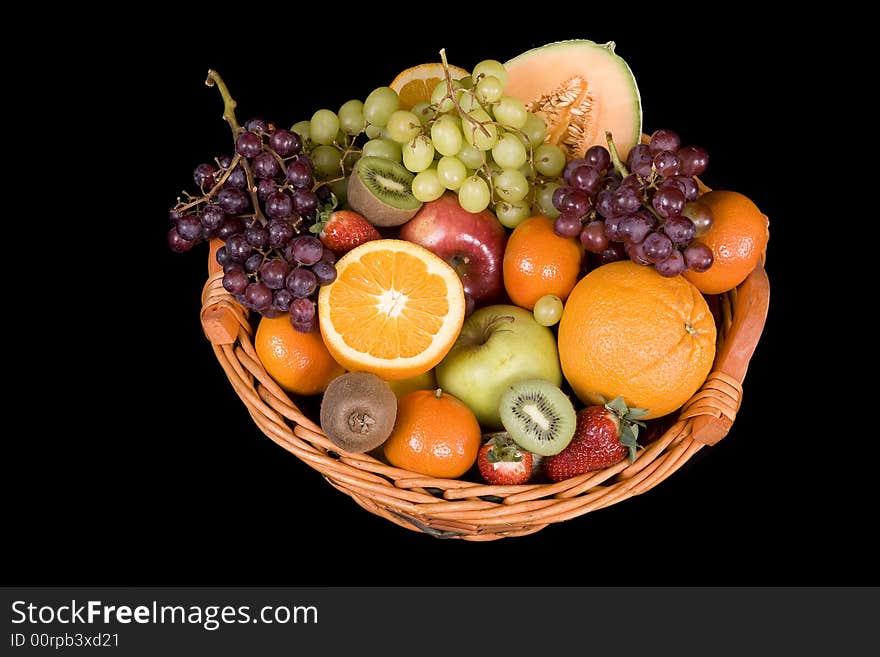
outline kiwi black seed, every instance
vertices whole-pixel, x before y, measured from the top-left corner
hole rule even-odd
[[[374,374],[363,372],[350,372],[333,379],[324,393],[320,411],[320,422],[323,431],[336,446],[345,451],[359,453],[368,451],[382,444],[391,433],[396,419],[397,399],[389,384]]]
[[[398,162],[378,157],[369,156],[360,158],[354,171],[349,177],[347,192],[347,201],[351,208],[362,215],[373,225],[387,227],[401,225],[413,217],[421,207],[421,202],[412,194],[411,187],[414,175]]]
[[[576,414],[571,401],[556,385],[538,378],[519,382],[511,386],[502,394],[499,404],[499,412],[503,426],[518,445],[526,450],[542,456],[550,456],[560,453],[572,440],[576,426]]]

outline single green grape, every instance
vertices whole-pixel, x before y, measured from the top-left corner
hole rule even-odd
[[[341,172],[340,165],[341,157],[341,153],[337,148],[327,145],[320,145],[313,149],[310,156],[312,160],[315,172],[320,176],[327,178],[338,176]]]
[[[384,127],[392,113],[399,108],[400,100],[398,94],[388,86],[374,89],[368,96],[364,103],[363,113],[365,118],[368,123],[380,127]]]
[[[473,91],[463,91],[457,99],[461,110],[466,113],[470,113],[477,109],[483,109],[476,95]]]
[[[310,134],[312,142],[317,144],[328,145],[334,142],[339,131],[340,125],[339,120],[336,114],[330,110],[326,109],[320,109],[313,114],[310,123]]]
[[[337,207],[341,207],[345,205],[347,201],[347,193],[348,177],[344,178],[338,178],[329,183],[332,192],[335,196],[337,200]]]
[[[473,175],[463,181],[458,192],[458,200],[462,208],[469,212],[476,213],[481,212],[488,207],[490,200],[490,193],[488,185],[484,179],[476,175]]]
[[[363,110],[363,102],[359,100],[353,99],[346,102],[342,105],[337,113],[341,129],[348,135],[355,135],[364,130],[365,124],[365,120]]]
[[[367,141],[364,145],[362,151],[364,156],[373,156],[400,162],[402,157],[402,150],[400,144],[389,139],[378,138]]]
[[[454,156],[445,156],[440,158],[437,164],[437,174],[439,179],[446,189],[453,190],[459,189],[462,183],[468,175],[466,166],[460,159]]]
[[[506,227],[512,229],[531,216],[531,207],[524,201],[511,202],[505,201],[499,201],[495,206],[495,213],[500,222]]]
[[[415,175],[411,187],[413,195],[420,201],[427,202],[435,200],[441,196],[445,190],[445,186],[439,177],[436,169],[429,168]]]
[[[431,104],[437,108],[440,113],[445,113],[453,110],[455,105],[452,99],[447,97],[447,84],[445,80],[441,80],[434,88],[431,95]],[[460,84],[453,80],[452,89],[455,94],[460,94]],[[456,100],[458,100],[458,95],[456,95]]]
[[[427,101],[415,105],[411,110],[419,119],[422,125],[426,125],[431,120],[435,118],[436,112]]]
[[[522,201],[528,193],[529,189],[529,184],[527,180],[520,171],[513,169],[503,169],[500,174],[493,178],[494,189],[497,196],[502,200],[510,202]]]
[[[549,294],[543,296],[536,302],[533,310],[534,316],[536,321],[543,326],[549,327],[558,323],[561,318],[563,311],[563,303],[559,297],[555,295]]]
[[[536,213],[552,218],[556,218],[560,214],[559,210],[555,208],[552,202],[552,198],[555,190],[561,186],[561,182],[553,181],[538,186],[535,191],[535,209]]]
[[[310,133],[310,121],[304,120],[296,123],[291,127],[291,131],[295,132],[300,135],[304,145],[308,144],[311,140]]]
[[[491,150],[494,161],[503,168],[508,168],[517,169],[525,164],[527,160],[527,152],[521,140],[515,134],[505,131]]]
[[[441,155],[448,156],[453,156],[457,154],[461,148],[463,140],[461,129],[461,122],[458,117],[451,115],[444,115],[435,121],[431,128],[431,138],[435,148]]]
[[[474,88],[474,81],[472,76],[466,76],[457,81],[461,88],[470,90]]]
[[[390,137],[395,141],[402,144],[407,143],[420,133],[421,129],[421,123],[416,115],[409,111],[405,110],[397,110],[390,115],[386,124],[386,129]]]
[[[429,167],[433,161],[435,150],[433,145],[429,139],[424,135],[419,134],[402,147],[402,161],[405,167],[410,171],[416,173],[423,171]]]
[[[497,126],[491,123],[492,119],[487,112],[481,109],[477,109],[469,114],[473,119],[483,125],[479,125],[463,117],[462,120],[462,127],[465,141],[479,150],[486,151],[492,148],[498,140],[498,130]]]
[[[493,75],[488,75],[479,80],[475,88],[476,95],[482,103],[494,103],[500,100],[503,94],[503,86],[500,80]]]
[[[530,181],[534,179],[535,173],[530,162],[526,161],[523,165],[521,165],[518,169],[522,175]]]
[[[529,114],[522,101],[517,98],[509,96],[502,96],[498,102],[493,105],[493,113],[497,121],[503,125],[518,129],[524,126],[528,118]]]
[[[503,87],[507,85],[508,79],[508,74],[503,64],[496,60],[485,60],[478,63],[472,71],[472,78],[478,85],[482,78],[491,76],[497,78]]]
[[[380,138],[390,139],[384,127],[380,127],[372,124],[368,124],[365,128],[365,133],[369,139],[373,139]]]
[[[467,143],[464,143],[456,156],[469,170],[475,170],[479,168],[483,165],[484,161],[482,153],[473,146]]]
[[[535,158],[535,168],[542,176],[551,177],[559,177],[562,173],[566,163],[566,154],[564,150],[556,144],[544,143],[537,147],[534,154]]]
[[[535,147],[543,143],[547,130],[546,124],[541,116],[536,114],[528,113],[525,124],[520,128],[526,135],[530,144]]]

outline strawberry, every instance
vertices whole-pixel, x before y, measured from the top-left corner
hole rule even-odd
[[[491,485],[513,485],[526,483],[531,478],[533,455],[529,452],[521,449],[510,437],[506,432],[490,433],[490,439],[480,447],[477,458],[477,466],[484,481]]]
[[[338,256],[340,256],[365,242],[381,238],[376,228],[360,214],[349,210],[336,210],[319,217],[319,221],[310,228],[311,232],[318,235],[321,242]]]
[[[648,411],[636,408],[628,409],[622,397],[619,397],[602,406],[591,406],[581,410],[577,415],[575,434],[568,446],[559,453],[543,459],[543,468],[546,475],[551,481],[557,482],[592,471],[603,469],[618,463],[628,456],[631,462],[635,460],[639,427],[646,426],[637,419],[646,415]]]

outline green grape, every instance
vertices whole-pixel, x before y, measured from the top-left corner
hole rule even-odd
[[[332,192],[335,196],[337,200],[337,207],[341,207],[345,205],[347,201],[347,193],[348,177],[336,179],[329,183]]]
[[[372,124],[368,124],[365,128],[365,133],[369,139],[383,138],[390,139],[387,134],[387,132],[384,127],[380,127]]]
[[[549,327],[558,323],[561,318],[563,311],[563,303],[559,297],[555,295],[550,294],[540,297],[534,306],[533,313],[536,321],[543,326]]]
[[[518,169],[523,176],[531,181],[535,178],[535,173],[530,162],[526,161],[523,165],[518,168]]]
[[[547,128],[543,118],[539,115],[528,113],[526,121],[521,129],[526,135],[530,144],[535,148],[542,143],[546,135]]]
[[[340,125],[339,120],[336,114],[330,110],[322,109],[315,112],[312,117],[310,123],[310,132],[311,140],[317,144],[328,145],[334,142],[338,134]]]
[[[366,121],[370,124],[381,127],[385,126],[391,114],[399,108],[400,100],[398,95],[394,90],[389,87],[380,87],[373,90],[368,96],[364,104],[363,110]]]
[[[402,150],[400,144],[389,139],[378,138],[367,141],[364,145],[362,150],[363,156],[373,156],[400,162],[402,157]]]
[[[478,122],[483,123],[482,127],[464,118],[462,120],[462,127],[465,139],[467,143],[482,151],[486,151],[492,148],[498,140],[498,130],[497,126],[491,123],[492,120],[488,113],[481,109],[470,112],[470,116]]]
[[[503,168],[508,168],[517,169],[527,162],[527,152],[521,140],[514,134],[509,132],[505,132],[491,149],[493,160]]]
[[[514,97],[508,96],[502,96],[500,100],[493,106],[493,113],[497,121],[503,125],[518,129],[524,126],[528,118],[528,113],[522,101]]]
[[[475,170],[481,167],[484,163],[483,154],[473,146],[467,143],[464,143],[456,156],[469,170]]]
[[[295,132],[300,135],[304,145],[308,144],[311,140],[310,133],[310,121],[304,120],[296,123],[291,127],[291,131]]]
[[[566,155],[564,150],[556,144],[545,143],[536,148],[534,153],[535,169],[543,176],[555,178],[561,175],[566,163]]]
[[[431,126],[431,138],[436,149],[441,155],[448,156],[453,156],[457,154],[461,148],[463,140],[461,129],[461,122],[457,117],[450,115],[443,115]]]
[[[419,119],[422,125],[426,125],[431,120],[435,117],[436,113],[428,102],[423,102],[415,105],[411,110]]]
[[[469,113],[477,109],[483,109],[479,102],[475,93],[468,91],[466,92],[462,92],[460,96],[457,100],[462,111]]]
[[[395,110],[388,119],[386,127],[389,136],[395,141],[402,144],[406,143],[414,138],[421,130],[421,123],[416,115],[409,111],[403,110]]]
[[[313,149],[310,155],[313,162],[315,172],[319,175],[326,178],[338,176],[341,172],[340,165],[341,157],[341,153],[337,148],[327,145],[320,145]]]
[[[561,186],[560,182],[554,181],[541,185],[536,188],[535,197],[535,210],[536,214],[540,214],[552,218],[557,217],[561,212],[553,206],[552,200],[553,194],[557,188]]]
[[[495,212],[498,219],[505,227],[513,229],[523,221],[531,216],[531,207],[524,201],[513,202],[501,201],[495,204]]]
[[[503,94],[503,86],[498,78],[492,75],[487,75],[478,82],[475,88],[476,95],[482,103],[494,103],[498,101]]]
[[[364,105],[360,100],[352,99],[343,104],[337,113],[342,131],[349,135],[356,135],[363,131],[365,126],[365,120],[363,110]]]
[[[350,137],[340,128],[335,139],[335,143],[343,147],[347,147],[350,142]]]
[[[416,173],[423,171],[429,167],[433,161],[435,150],[433,145],[429,139],[424,135],[418,135],[402,147],[402,161],[405,167],[410,171]]]
[[[441,196],[445,191],[445,187],[438,175],[437,169],[429,168],[416,175],[412,182],[411,188],[413,194],[419,201],[428,202],[435,200]]]
[[[459,189],[458,195],[459,205],[468,212],[477,213],[486,209],[490,201],[490,193],[488,185],[484,179],[475,175],[464,180]]]
[[[444,113],[451,111],[455,107],[453,100],[447,97],[447,84],[445,80],[441,80],[434,88],[431,95],[431,104],[437,107],[439,112]],[[460,84],[453,80],[452,88],[454,93],[459,94]],[[458,94],[455,99],[458,100]]]
[[[474,68],[472,72],[472,78],[478,85],[482,77],[492,76],[498,79],[503,87],[507,85],[508,79],[508,74],[503,64],[495,60],[485,60],[478,63]]]
[[[502,172],[493,178],[494,189],[500,199],[510,202],[522,201],[526,196],[529,190],[529,183],[519,170],[513,169],[504,169]]]
[[[437,164],[437,174],[442,184],[449,190],[457,190],[467,176],[467,169],[462,161],[456,157],[452,156],[445,156],[440,158]]]
[[[457,81],[459,85],[461,85],[461,89],[467,89],[469,90],[474,88],[474,82],[472,76],[466,76]]]

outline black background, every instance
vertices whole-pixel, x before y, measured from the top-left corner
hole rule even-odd
[[[20,390],[36,410],[23,412],[28,429],[7,439],[5,490],[9,577],[14,584],[175,585],[324,585],[861,584],[878,578],[863,536],[858,449],[848,433],[854,422],[827,398],[852,393],[851,386],[822,374],[837,357],[825,352],[822,337],[835,320],[832,295],[818,295],[810,272],[829,263],[808,248],[822,204],[802,201],[816,193],[799,174],[805,164],[797,148],[814,148],[812,111],[816,93],[806,38],[767,25],[756,17],[666,28],[654,22],[559,21],[558,25],[472,33],[450,25],[449,34],[429,28],[380,29],[376,19],[328,21],[333,37],[305,16],[241,16],[225,32],[167,22],[138,36],[123,29],[102,34],[100,41],[78,43],[86,59],[74,75],[57,77],[51,84],[77,134],[70,157],[83,177],[65,189],[80,224],[64,237],[82,270],[57,278],[50,322],[33,322],[26,332],[46,360],[20,375]],[[182,188],[190,189],[193,166],[232,149],[218,93],[202,84],[209,66],[221,72],[238,101],[240,121],[258,113],[284,126],[368,93],[406,67],[435,59],[444,46],[451,62],[468,68],[483,58],[507,59],[531,47],[566,38],[612,39],[635,73],[642,96],[645,132],[668,126],[711,153],[708,185],[745,192],[771,219],[768,265],[772,291],[769,320],[745,381],[744,404],[731,433],[718,446],[704,449],[673,477],[644,495],[524,537],[480,544],[432,539],[371,515],[260,433],[233,392],[202,334],[198,317],[208,247],[177,256],[166,249],[167,211]]]

